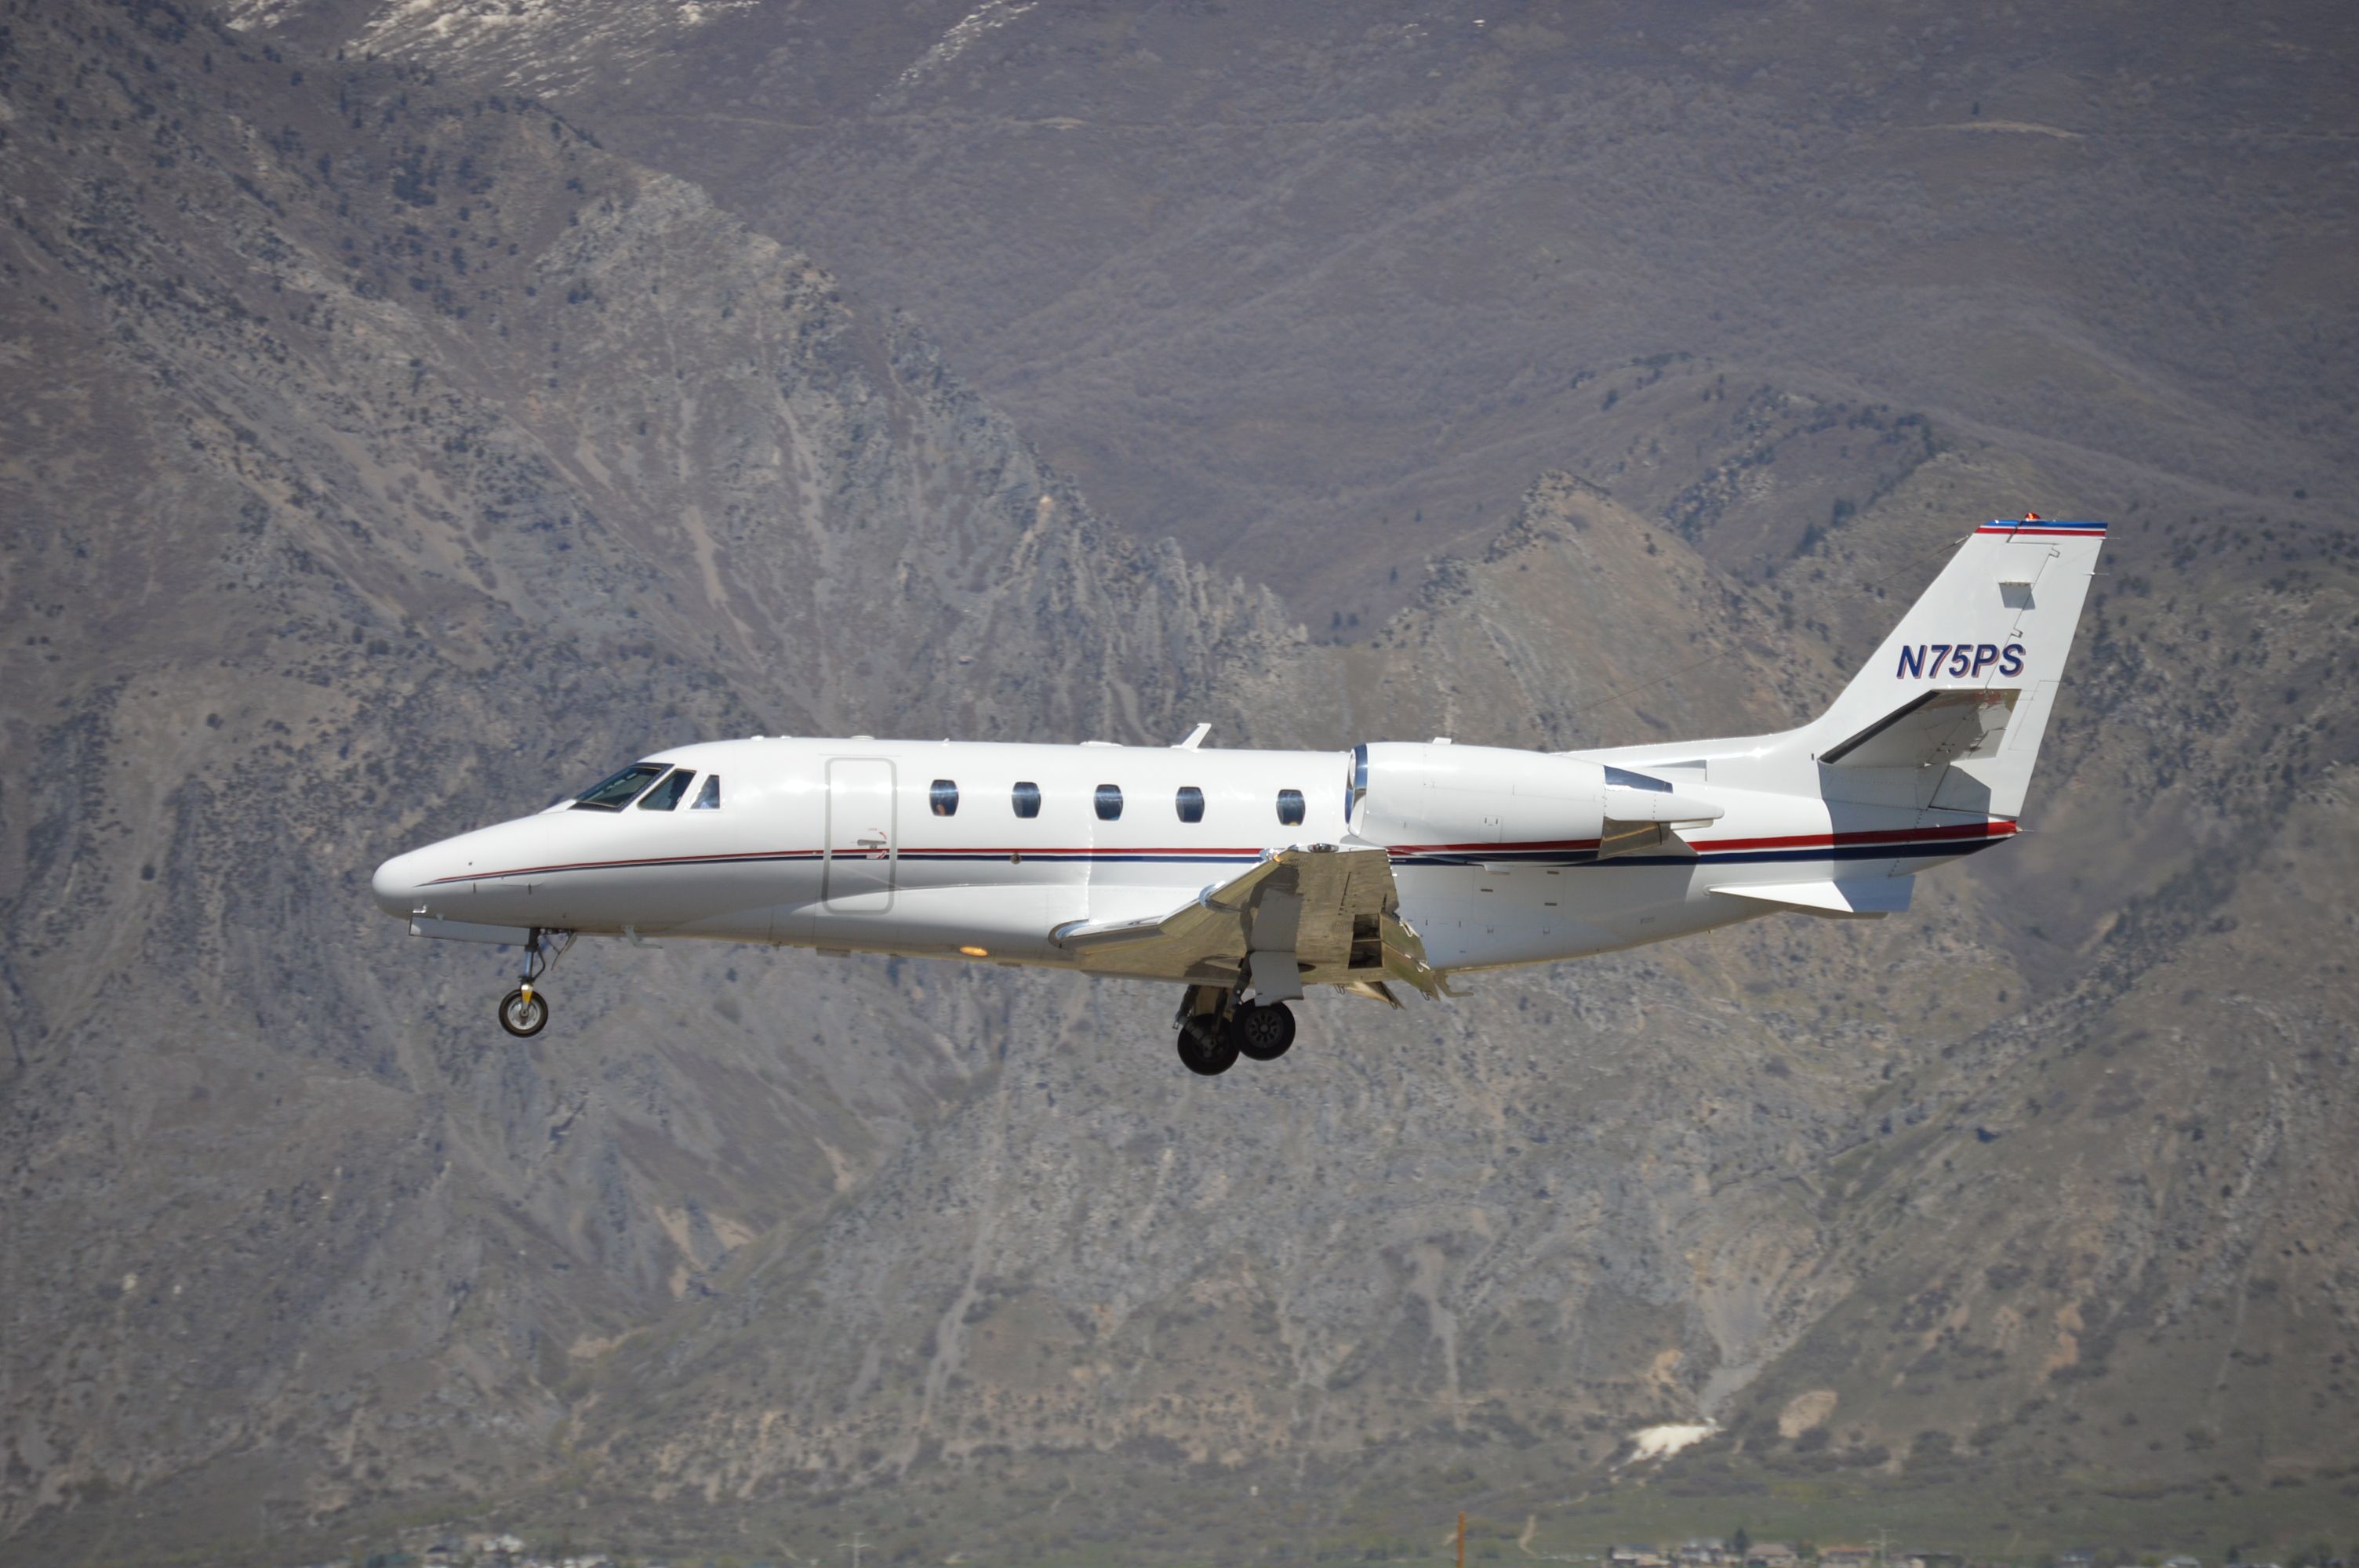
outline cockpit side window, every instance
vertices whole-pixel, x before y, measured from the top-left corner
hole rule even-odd
[[[664,764],[639,762],[618,771],[576,797],[573,808],[618,812],[667,770]]]
[[[639,810],[673,811],[684,796],[695,775],[693,770],[677,768],[638,801]]]
[[[704,778],[702,785],[690,809],[694,810],[718,810],[721,804],[721,780],[717,774],[707,773]]]

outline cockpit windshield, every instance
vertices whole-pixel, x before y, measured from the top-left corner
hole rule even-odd
[[[694,776],[693,771],[689,769],[676,769],[654,788],[648,791],[638,802],[639,809],[670,811],[678,806]]]
[[[641,762],[633,764],[611,775],[575,798],[573,808],[613,812],[621,810],[651,783],[668,771],[665,764]]]

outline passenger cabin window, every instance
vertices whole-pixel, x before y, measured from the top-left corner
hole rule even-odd
[[[1118,785],[1111,784],[1100,784],[1094,790],[1094,806],[1097,818],[1106,821],[1118,820],[1122,814],[1124,803],[1122,791]]]
[[[1304,822],[1306,814],[1305,797],[1301,790],[1283,789],[1277,794],[1277,811],[1281,825],[1299,826]]]
[[[1193,824],[1201,822],[1205,808],[1205,798],[1202,790],[1196,786],[1181,786],[1177,793],[1175,804],[1178,816],[1181,822]]]
[[[638,801],[639,809],[669,811],[676,809],[695,775],[693,770],[676,769]]]
[[[960,793],[955,780],[937,779],[930,784],[929,790],[929,804],[932,815],[943,817],[954,816],[958,808]]]
[[[1016,782],[1012,787],[1011,801],[1015,816],[1024,819],[1037,818],[1041,809],[1042,793],[1036,782]]]
[[[717,774],[707,774],[695,800],[690,806],[690,810],[718,810],[721,803],[720,780]]]
[[[611,775],[575,798],[574,808],[618,812],[667,770],[663,765],[645,762],[631,765]]]

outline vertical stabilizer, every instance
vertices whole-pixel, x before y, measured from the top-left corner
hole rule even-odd
[[[1967,539],[1823,717],[1790,736],[1818,762],[1830,795],[1844,795],[1847,773],[1857,772],[1860,786],[1903,771],[1923,779],[1928,769],[1943,768],[1928,805],[2009,817],[2019,815],[2106,530],[2103,523],[2047,521],[2035,517],[1986,524]]]

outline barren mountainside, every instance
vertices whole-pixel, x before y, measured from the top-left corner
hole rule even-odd
[[[1343,280],[1250,292],[1180,244],[1171,291],[1092,306],[1093,208],[1146,200],[1079,165],[1028,188],[1053,276],[927,191],[859,222],[864,182],[978,136],[973,105],[1037,69],[1082,100],[1192,60],[1214,146],[1223,92],[1273,90],[1154,32],[1207,21],[1002,6],[852,26],[806,12],[519,9],[506,31],[348,5],[241,7],[233,17],[77,2],[15,5],[0,35],[0,1541],[112,1562],[329,1551],[397,1518],[608,1519],[636,1539],[757,1550],[856,1527],[910,1561],[1114,1551],[1142,1558],[1428,1538],[1460,1506],[1521,1520],[1536,1551],[1636,1519],[1834,1520],[1862,1490],[1967,1544],[2104,1519],[2347,1519],[2359,1304],[2352,979],[2354,560],[2332,369],[2231,351],[2249,299],[2157,360],[2187,280],[2165,276],[2071,307],[2115,378],[2024,402],[1791,350],[1822,321],[1765,280],[1753,330],[1680,318],[1675,353],[1584,338],[1562,389],[1395,445],[1353,387],[1413,385],[1289,355],[1434,351],[1415,314],[1338,327]],[[1451,1003],[1315,1000],[1284,1064],[1202,1081],[1177,1069],[1157,987],[749,948],[583,944],[551,978],[557,1021],[527,1044],[491,1024],[509,957],[406,938],[367,903],[367,871],[396,849],[536,806],[630,757],[694,737],[766,732],[1008,737],[1322,746],[1397,736],[1570,748],[1784,726],[1823,703],[1970,523],[2032,497],[2115,522],[2021,843],[1926,878],[1910,914],[1874,924],[1774,917],[1682,944],[1470,981]],[[1446,181],[1474,109],[1382,51],[1443,47],[1375,32],[1346,49],[1282,38],[1312,108],[1353,109],[1414,181]],[[648,128],[723,46],[777,80],[700,114],[829,119],[752,184],[759,144]],[[911,268],[955,254],[1042,332],[1027,349]],[[1451,56],[1475,82],[1527,69],[1546,17],[1503,16]],[[1437,398],[1506,331],[1445,265],[1400,284],[1473,326]],[[2263,341],[2330,359],[2350,319],[2329,276]],[[1356,218],[1306,175],[1287,243],[1349,257]],[[1973,282],[1979,320],[2055,324],[2054,300],[2006,277]],[[1663,46],[1613,35],[1580,60],[1635,93]],[[1629,1462],[1635,1428],[1707,1419],[1720,1431],[1668,1462]],[[1212,344],[1286,371],[1269,386],[1158,355]],[[1646,240],[1645,206],[1599,198],[1582,232]],[[1628,322],[1664,321],[1627,268],[1597,264]],[[1116,382],[1156,363],[1209,424]],[[1184,526],[1175,469],[1234,497]],[[1219,182],[1170,171],[1169,199],[1196,212]],[[1142,243],[1177,246],[1187,228],[1138,211]]]
[[[2350,78],[2359,17],[2331,0],[2277,2],[2229,13],[2090,4],[2012,11],[1913,4],[1428,5],[924,3],[683,6],[662,37],[584,43],[560,6],[526,5],[496,24],[469,0],[286,0],[270,7],[274,37],[390,53],[493,81],[534,81],[619,151],[695,179],[756,227],[826,257],[864,289],[919,311],[962,366],[1114,514],[1241,572],[1285,582],[1315,620],[1398,606],[1389,571],[1434,551],[1479,552],[1536,471],[1568,466],[1666,516],[1734,486],[1752,492],[1745,524],[1795,533],[1880,490],[1895,457],[1849,417],[1833,439],[1759,440],[1787,422],[1759,387],[1920,416],[2043,459],[2097,453],[2122,466],[2088,491],[2010,497],[2013,510],[2238,497],[2324,525],[2351,513],[2354,207]]]

